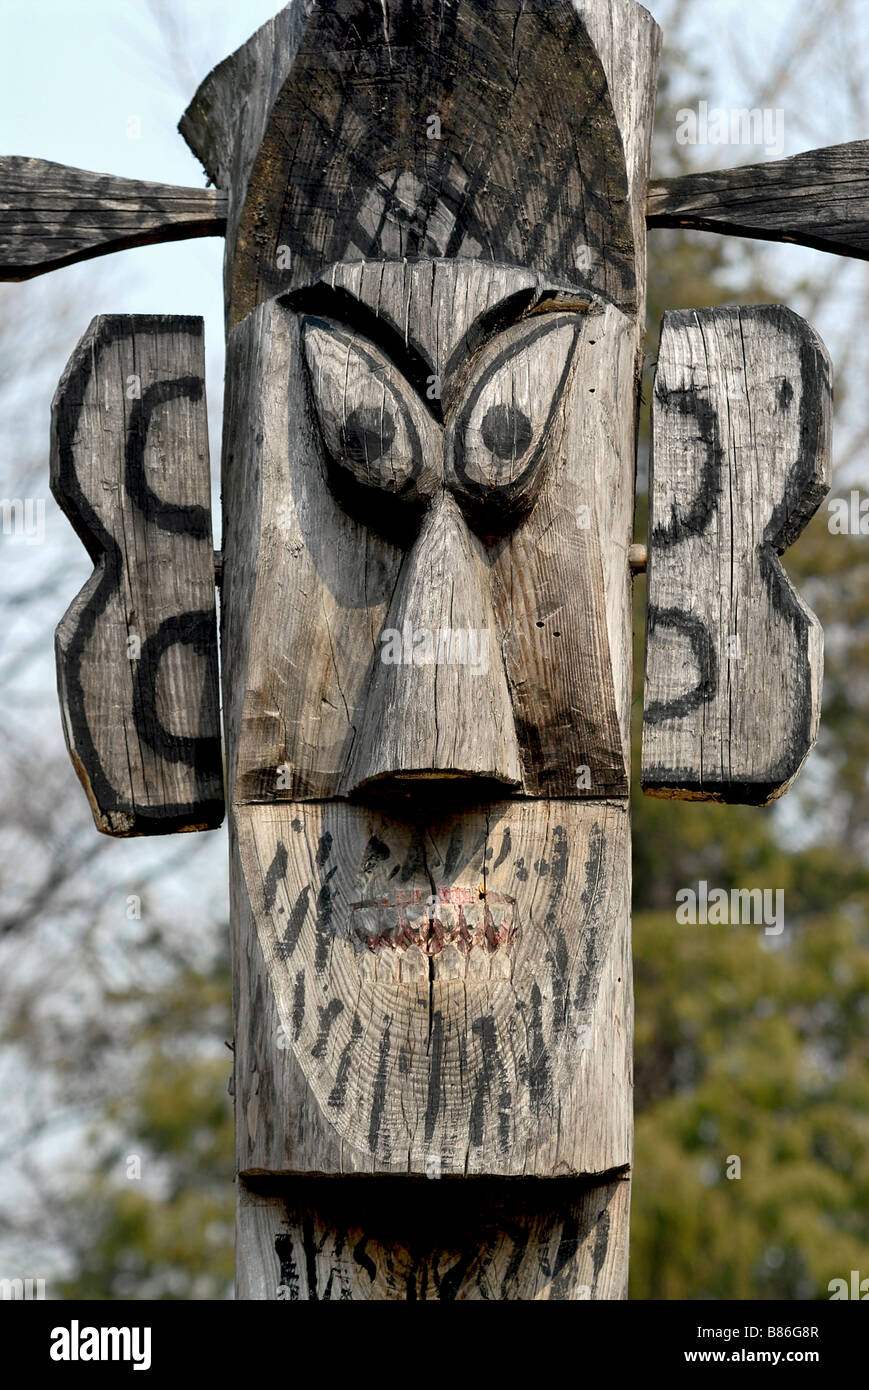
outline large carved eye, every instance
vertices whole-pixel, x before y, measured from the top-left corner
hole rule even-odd
[[[364,519],[376,525],[392,509],[424,505],[442,479],[442,449],[439,427],[387,357],[373,344],[360,340],[350,330],[330,320],[310,317],[303,320],[303,341],[315,406],[328,458],[330,483],[341,501],[365,512]]]
[[[489,345],[473,364],[473,376],[459,384],[460,398],[453,409],[448,402],[447,477],[466,510],[474,514],[481,524],[495,528],[530,510],[546,475],[546,448],[568,376],[581,325],[576,314],[554,314],[543,321],[520,323]]]

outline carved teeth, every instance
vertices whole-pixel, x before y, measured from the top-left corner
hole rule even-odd
[[[438,956],[449,947],[454,947],[461,956],[468,956],[474,949],[490,954],[511,948],[518,935],[518,924],[515,914],[515,899],[492,891],[483,896],[478,889],[454,888],[441,890],[433,897],[418,890],[405,890],[387,899],[371,899],[352,904],[350,930],[352,938],[377,955],[387,950],[402,953],[415,949],[430,957]]]

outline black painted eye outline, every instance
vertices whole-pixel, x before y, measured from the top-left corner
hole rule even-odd
[[[353,512],[361,511],[372,524],[399,520],[402,509],[420,510],[443,482],[441,431],[398,368],[377,344],[361,341],[352,328],[334,320],[308,315],[302,320],[301,331],[313,412],[318,423],[324,448],[327,479],[337,498]],[[384,459],[400,431],[404,432],[406,447],[399,470],[376,466]],[[347,414],[345,394],[352,372],[353,407]],[[345,355],[343,367],[330,360],[330,348]],[[379,434],[382,448],[369,444]]]
[[[553,425],[572,368],[583,323],[577,315],[558,314],[550,316],[519,339],[513,338],[484,369],[463,401],[455,410],[447,433],[448,477],[452,475],[459,500],[469,506],[473,512],[491,511],[491,520],[507,521],[531,509],[548,470],[540,466],[541,458],[549,443]],[[507,364],[544,338],[566,326],[572,330],[560,376],[554,387],[546,418],[535,434],[534,423],[522,412],[517,413],[530,432],[527,448],[534,447],[521,472],[506,484],[487,484],[469,476],[466,464],[467,433],[480,398]],[[515,409],[508,402],[499,404],[505,412]],[[496,457],[500,457],[495,449],[488,449]],[[499,402],[493,402],[492,410],[498,408]]]
[[[368,453],[367,439],[365,443],[365,463],[372,465],[380,461],[394,441],[399,425],[403,425],[407,433],[410,449],[410,463],[405,482],[396,490],[375,481],[359,478],[367,485],[384,491],[401,493],[419,480],[425,464],[421,439],[413,418],[404,401],[389,378],[388,366],[376,358],[366,345],[353,341],[352,350],[369,368],[369,376],[365,384],[374,383],[381,388],[396,408],[395,412],[388,414],[389,423],[387,427],[389,437],[385,447],[377,453]],[[373,403],[369,406],[358,405],[345,419],[340,431],[342,448],[335,462],[351,459],[357,464],[363,460],[355,455],[353,437],[348,435],[347,423],[364,411],[384,413],[383,403]],[[381,426],[381,442],[385,436]],[[358,445],[358,432],[354,443]]]
[[[425,402],[419,380],[411,380],[379,341],[361,337],[353,324],[314,313],[301,317],[302,341],[313,410],[323,440],[327,481],[344,508],[387,535],[405,537],[413,511],[420,515],[444,480],[477,529],[494,536],[530,512],[549,470],[540,461],[550,442],[554,422],[572,368],[586,316],[564,311],[547,315],[535,324],[519,319],[502,333],[511,340],[491,359],[497,338],[482,347],[483,368],[466,358],[464,370],[448,372],[444,425],[440,401]],[[521,472],[504,485],[472,478],[465,463],[467,436],[480,397],[509,363],[549,335],[566,328],[570,330],[559,378],[553,387],[546,419],[535,429],[533,420],[510,404],[494,400],[486,419],[501,410],[514,431],[514,446],[520,432],[525,450],[534,447]],[[345,418],[337,408],[330,414],[322,380],[329,380],[328,338],[347,353],[347,361],[367,370],[355,387],[362,394],[375,382],[393,405],[387,449],[401,426],[405,432],[410,454],[409,465],[399,485],[392,486],[372,468],[385,454],[369,452],[365,420],[355,437],[347,429],[348,421],[366,409],[382,415],[383,402],[361,403]],[[484,445],[493,458],[508,458],[482,436]],[[410,368],[420,368],[416,351],[410,350]],[[377,434],[376,421],[369,432]]]

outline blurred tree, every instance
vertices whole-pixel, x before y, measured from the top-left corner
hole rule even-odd
[[[233,1123],[227,1092],[227,1053],[215,1055],[207,1039],[229,1034],[229,972],[226,960],[204,973],[188,967],[165,994],[135,999],[142,1020],[129,1041],[142,1057],[131,1094],[112,1099],[92,1137],[99,1158],[90,1177],[62,1202],[60,1217],[72,1234],[77,1256],[69,1278],[57,1288],[61,1297],[104,1299],[211,1299],[231,1295],[234,1263]]]

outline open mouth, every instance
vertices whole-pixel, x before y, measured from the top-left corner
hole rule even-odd
[[[515,898],[481,888],[454,887],[431,893],[424,890],[401,890],[385,897],[368,899],[351,904],[350,936],[372,953],[394,952],[403,953],[414,947],[429,956],[437,956],[448,947],[455,947],[461,956],[477,950],[489,955],[510,950],[518,937],[519,929]]]

